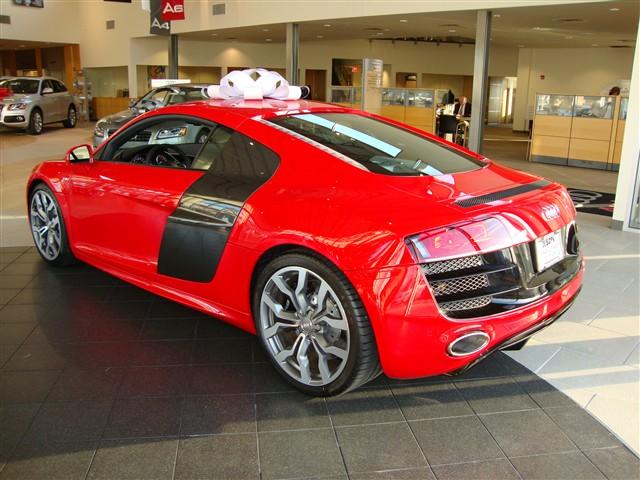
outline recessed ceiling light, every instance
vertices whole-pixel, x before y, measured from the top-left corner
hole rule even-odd
[[[324,38],[324,35],[316,35],[316,38],[320,39]]]
[[[523,44],[518,45],[519,48],[523,48],[526,46]]]
[[[409,21],[406,19],[400,19],[399,21],[402,23],[406,23]]]
[[[617,12],[620,11],[620,8],[614,7],[613,8],[609,8],[609,11],[613,12]]]
[[[498,13],[494,13],[493,16],[495,18],[500,18],[501,16],[502,15]]]
[[[454,29],[449,29],[448,32],[450,33],[454,33],[457,31]]]
[[[263,28],[262,30],[263,32],[267,32],[270,30],[267,28]]]
[[[379,35],[384,35],[384,33],[382,32],[377,32],[376,35],[381,36]]]
[[[547,27],[542,27],[537,26],[532,28],[532,29],[538,31],[548,31],[552,30],[551,28]]]
[[[332,26],[331,24],[325,24],[322,26],[328,28]]]
[[[595,43],[594,43],[590,46],[595,47],[599,46],[599,44]]]
[[[217,33],[211,33],[211,36],[215,36],[214,37],[218,35]]]
[[[391,30],[389,28],[385,28],[384,30],[385,32],[389,32]]]
[[[566,36],[563,38],[568,39],[573,39],[573,36]]]
[[[268,42],[272,42],[272,39],[270,38],[266,38],[265,41]]]
[[[23,48],[27,45],[19,45],[19,48]]]

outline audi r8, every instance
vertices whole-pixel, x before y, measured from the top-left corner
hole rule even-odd
[[[83,261],[138,286],[208,314],[257,335],[274,368],[295,387],[312,395],[329,396],[350,391],[382,374],[401,379],[460,373],[498,349],[515,348],[559,317],[571,304],[580,290],[584,269],[571,199],[562,185],[508,168],[421,130],[375,115],[338,106],[306,101],[209,100],[161,108],[136,117],[94,150],[89,144],[71,148],[64,159],[44,162],[34,169],[27,186],[29,220],[39,255],[56,267]],[[208,132],[203,143],[191,132]]]

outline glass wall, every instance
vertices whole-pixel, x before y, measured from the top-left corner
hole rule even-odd
[[[633,203],[631,210],[631,216],[629,226],[633,228],[640,229],[640,154],[638,160],[638,167],[636,177],[635,187],[634,194],[632,198]]]

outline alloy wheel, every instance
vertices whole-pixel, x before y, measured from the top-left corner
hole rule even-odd
[[[271,276],[264,287],[260,302],[260,326],[262,335],[268,351],[272,357],[290,377],[306,385],[313,386],[325,386],[337,379],[344,369],[349,358],[350,340],[349,324],[342,304],[329,284],[317,274],[303,267],[292,266],[280,269]]]
[[[42,115],[37,111],[33,112],[34,119],[33,120],[34,131],[38,133],[42,131],[43,126],[43,122]]]
[[[40,253],[48,260],[55,260],[60,253],[62,246],[62,238],[60,218],[58,209],[55,201],[50,194],[42,190],[37,190],[32,197],[30,208],[30,217],[31,227],[35,243]]]
[[[77,114],[75,109],[73,108],[72,107],[69,111],[68,118],[69,124],[74,127],[77,121]]]

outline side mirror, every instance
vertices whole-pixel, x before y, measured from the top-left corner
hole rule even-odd
[[[92,145],[87,144],[84,144],[73,147],[67,151],[65,158],[68,163],[72,163],[88,161],[91,163],[93,162],[93,157],[94,153]]]
[[[53,89],[49,87],[44,87],[42,91],[42,95],[49,94],[53,93]]]

